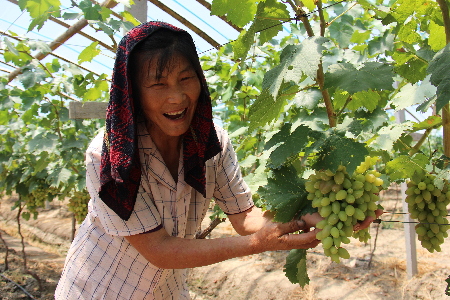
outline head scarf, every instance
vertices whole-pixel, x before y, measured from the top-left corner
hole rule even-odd
[[[162,22],[148,22],[133,28],[119,43],[115,61],[109,102],[106,114],[106,127],[103,144],[100,175],[100,188],[99,195],[103,202],[124,220],[128,220],[132,214],[141,178],[141,167],[137,142],[137,123],[132,96],[130,79],[128,77],[128,59],[131,52],[136,45],[157,30],[164,28],[189,34],[185,31],[169,24]],[[205,78],[199,62],[195,66],[201,85],[201,92],[190,128],[183,136],[183,155],[185,174],[185,182],[206,197],[205,162],[220,152],[221,148],[212,120],[212,106]],[[195,45],[190,36],[193,48],[195,49]]]

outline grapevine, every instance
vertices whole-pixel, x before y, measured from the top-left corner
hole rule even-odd
[[[369,169],[374,162],[375,158],[366,157],[365,161],[358,167],[353,175],[347,174],[345,166],[340,165],[335,173],[329,170],[323,171],[317,171],[311,175],[305,185],[308,195],[308,199],[312,201],[312,206],[318,208],[319,214],[325,219],[317,223],[316,227],[323,230],[317,233],[317,239],[321,240],[325,255],[329,256],[334,261],[339,263],[341,258],[348,259],[350,256],[347,250],[341,245],[350,243],[349,237],[353,236],[366,243],[370,236],[368,229],[365,229],[354,232],[352,227],[369,216],[376,217],[375,211],[379,208],[376,203],[379,199],[378,194],[382,187],[383,181],[380,177],[380,173],[374,170]]]
[[[87,214],[88,210],[88,203],[90,199],[89,193],[88,193],[86,189],[82,191],[75,191],[71,197],[68,205],[69,211],[73,212],[76,219],[78,223],[81,223],[85,218]]]
[[[406,199],[411,218],[419,221],[415,228],[417,234],[422,246],[430,252],[441,252],[440,244],[444,243],[444,238],[448,237],[447,231],[450,226],[446,217],[447,213],[446,207],[450,202],[450,192],[446,183],[442,189],[437,188],[434,184],[435,175],[423,172],[415,173],[414,180],[410,180],[407,184],[408,187],[406,191],[407,196]]]

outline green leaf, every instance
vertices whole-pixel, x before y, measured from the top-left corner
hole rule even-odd
[[[416,55],[416,54],[408,52],[402,52],[396,51],[391,57],[396,60],[395,69],[396,74],[397,73],[413,84],[425,78],[427,74],[426,71],[428,66],[428,62],[421,58]]]
[[[83,12],[84,14],[84,18],[87,20],[96,20],[94,21],[102,20],[101,15],[99,12],[101,11],[101,7],[97,4],[93,5],[91,1],[87,0],[84,0],[80,2],[79,7]]]
[[[213,0],[211,7],[211,14],[215,15],[222,16],[226,15],[228,20],[237,26],[242,28],[248,23],[253,20],[256,13],[258,0]]]
[[[316,170],[325,170],[330,169],[333,173],[341,165],[346,166],[348,173],[352,174],[369,153],[364,144],[357,142],[353,139],[344,137],[339,134],[331,134],[325,141],[320,150],[316,161],[312,167]]]
[[[279,116],[279,114],[285,103],[285,101],[275,101],[269,90],[265,89],[262,92],[250,108],[249,113],[249,119],[250,123],[249,127],[249,131],[252,131],[258,127],[263,126],[274,119]]]
[[[420,84],[407,84],[401,88],[399,92],[391,99],[391,103],[395,108],[396,112],[397,111],[404,109],[413,105],[423,103],[427,98],[431,98],[436,92],[436,87],[431,84],[429,76],[423,80]]]
[[[326,49],[321,45],[329,40],[323,37],[322,37],[314,37],[310,38],[304,39],[300,45],[288,45],[283,50],[280,57],[280,64],[265,74],[263,82],[263,88],[268,88],[270,91],[273,97],[276,97],[283,82],[293,81],[294,83],[298,83],[304,74],[312,78],[316,77],[319,64],[322,57],[322,51]]]
[[[271,145],[279,144],[279,146],[271,153],[270,158],[272,163],[271,166],[273,168],[278,168],[287,161],[286,160],[292,156],[301,152],[308,142],[308,136],[311,129],[306,126],[302,125],[298,126],[295,130],[291,132],[291,123],[286,123],[277,134],[274,135],[268,142],[265,147],[265,149],[271,148]]]
[[[53,152],[55,147],[58,142],[58,137],[56,134],[43,132],[38,134],[30,140],[28,144],[29,148],[29,151],[38,154],[44,151],[51,152]]]
[[[423,121],[419,123],[414,123],[413,130],[414,128],[414,131],[422,130],[432,128],[436,128],[442,125],[442,118],[439,116],[429,116]]]
[[[357,92],[364,91],[371,89],[378,90],[392,90],[393,79],[394,75],[392,71],[392,67],[386,64],[375,62],[366,62],[362,68],[356,69],[351,63],[343,63],[331,65],[328,69],[328,71],[325,75],[325,88],[339,88],[353,94]]]
[[[354,31],[353,27],[348,24],[349,23],[341,22],[334,22],[328,27],[329,29],[331,39],[332,38],[336,41],[340,48],[348,48]]]
[[[123,11],[121,14],[124,18],[127,21],[131,23],[135,26],[139,25],[141,22],[136,19],[131,13],[127,11]]]
[[[450,44],[447,44],[444,48],[435,55],[429,65],[427,71],[431,74],[430,81],[433,85],[437,87],[436,109],[438,113],[450,100],[450,72],[448,72],[450,65]]]
[[[7,37],[4,37],[4,41],[8,49],[8,51],[9,51],[14,54],[14,55],[19,56],[19,53],[16,48],[9,40]]]
[[[288,19],[290,16],[285,4],[280,2],[276,0],[267,0],[261,1],[258,4],[257,10],[254,22],[255,31],[260,33],[259,39],[261,44],[265,43],[278,34],[278,32],[282,31],[282,23],[280,20]]]
[[[381,128],[378,133],[378,137],[373,141],[371,145],[373,148],[388,151],[388,152],[392,150],[394,144],[405,132],[410,130],[413,126],[412,127],[412,122],[406,122],[401,124],[394,124]]]
[[[387,173],[393,181],[405,179],[410,178],[414,175],[415,172],[422,172],[425,167],[429,162],[429,160],[424,154],[419,153],[411,157],[406,155],[402,155],[394,159],[386,164],[386,171]]]
[[[411,21],[407,23],[400,26],[400,29],[398,33],[399,38],[404,42],[411,44],[417,43],[421,40],[420,36],[418,32],[418,27],[417,23],[413,18]]]
[[[265,202],[268,210],[276,212],[275,213],[274,221],[279,222],[289,222],[304,208],[310,204],[306,197],[307,193],[304,187],[305,180],[298,177],[296,169],[292,166],[283,166],[279,169],[273,170],[273,177],[268,179],[268,183],[258,189],[258,193]]]
[[[450,296],[450,274],[449,276],[445,281],[447,282],[447,286],[445,290],[445,294],[448,296]]]
[[[292,284],[299,283],[303,287],[308,284],[310,280],[307,273],[306,264],[306,257],[307,253],[305,249],[295,249],[290,251],[290,252],[286,259],[286,263],[283,270],[286,276]]]
[[[40,68],[36,68],[30,69],[26,68],[28,69],[24,69],[23,73],[21,74],[17,77],[21,82],[23,85],[25,89],[31,88],[45,79],[47,74],[46,75],[45,71]]]
[[[40,172],[46,168],[49,164],[49,156],[48,152],[44,151],[42,152],[41,152],[39,160],[36,162],[33,169],[33,173],[35,174]]]
[[[437,51],[442,49],[446,44],[446,38],[445,27],[437,24],[432,20],[430,20],[429,28],[430,34],[428,41],[428,43],[430,46],[432,50]]]
[[[81,52],[78,57],[78,63],[80,64],[83,62],[90,62],[95,57],[99,54],[100,54],[101,50],[97,47],[99,43],[97,41],[92,43]]]
[[[50,173],[49,174],[48,179],[51,184],[50,185],[54,187],[58,187],[61,183],[66,183],[70,178],[72,174],[72,173],[69,169],[62,167],[52,170],[54,171]]]
[[[366,90],[368,91],[364,91],[356,92],[356,93],[352,95],[352,99],[349,103],[347,107],[349,109],[354,111],[362,107],[366,108],[369,112],[371,112],[375,110],[378,106],[381,99],[380,95],[376,92],[371,90]]]

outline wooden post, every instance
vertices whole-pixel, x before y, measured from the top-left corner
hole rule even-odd
[[[409,279],[418,274],[417,265],[416,239],[416,234],[414,225],[413,221],[410,217],[408,210],[408,205],[405,200],[406,196],[405,192],[407,188],[406,183],[401,183],[402,207],[403,205],[404,221],[405,243],[406,249],[407,275]],[[403,123],[405,120],[405,112],[406,111],[402,110],[396,113],[396,119],[398,123]]]
[[[69,119],[106,119],[106,110],[108,103],[106,102],[88,102],[71,101],[69,104]]]
[[[125,11],[127,11],[133,15],[136,19],[142,23],[145,23],[147,20],[147,0],[134,0],[134,4],[129,7],[125,7]]]

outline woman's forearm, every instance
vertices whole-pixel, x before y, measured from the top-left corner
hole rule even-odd
[[[315,232],[299,234],[288,234],[303,229],[304,223],[293,222],[284,224],[276,223],[268,223],[255,233],[247,236],[239,236],[215,239],[188,239],[170,236],[163,228],[155,232],[147,233],[126,237],[130,244],[138,250],[149,262],[158,267],[174,269],[189,268],[203,266],[223,261],[232,258],[249,255],[271,250],[288,250],[296,248],[301,248],[305,249],[315,247],[318,242],[315,238]]]

